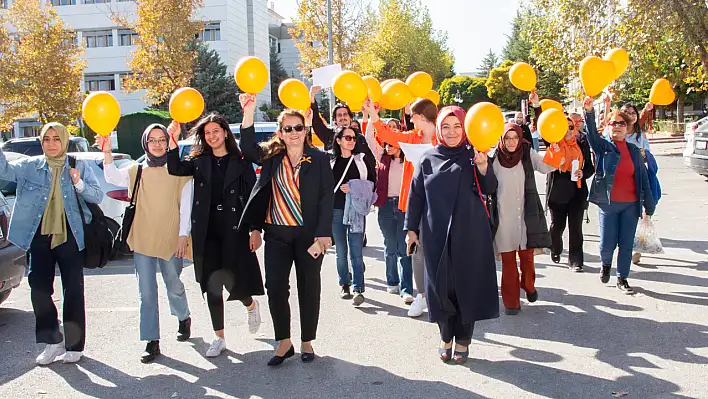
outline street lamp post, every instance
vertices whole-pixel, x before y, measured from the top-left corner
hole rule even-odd
[[[458,88],[454,97],[453,100],[454,101],[460,105],[464,102],[464,100],[461,95],[459,90]]]
[[[333,65],[333,44],[332,21],[332,13],[331,0],[327,0],[328,29],[328,59],[329,65]],[[333,107],[334,106],[333,101],[334,99],[333,90],[331,86],[328,91],[329,95],[329,99],[330,117],[331,118]],[[334,122],[330,119],[330,125]]]

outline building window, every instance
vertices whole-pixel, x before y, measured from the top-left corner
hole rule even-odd
[[[113,73],[108,75],[87,75],[84,77],[86,89],[90,91],[115,91],[115,81]]]
[[[206,25],[203,31],[199,34],[198,38],[203,41],[217,41],[221,40],[220,33],[220,22],[210,23]]]
[[[118,31],[119,41],[119,46],[128,46],[135,45],[138,37],[137,33],[131,30],[120,30]]]
[[[113,35],[111,30],[106,30],[104,31],[84,31],[83,35],[85,42],[87,48],[108,47],[113,47]]]
[[[70,5],[74,5],[76,4],[76,0],[51,0],[51,4],[54,6],[61,6]]]
[[[110,0],[83,0],[83,3],[86,4],[93,4],[106,3],[110,3]]]

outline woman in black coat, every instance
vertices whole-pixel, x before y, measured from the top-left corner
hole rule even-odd
[[[244,159],[226,120],[217,114],[210,114],[199,121],[192,131],[196,141],[188,158],[180,161],[177,140],[180,131],[179,124],[173,121],[168,130],[171,137],[167,163],[170,174],[180,176],[194,176],[194,193],[192,211],[192,229],[193,251],[196,279],[206,297],[216,337],[206,353],[207,358],[218,356],[226,347],[224,335],[224,311],[223,292],[224,286],[230,294],[227,300],[239,300],[247,307],[249,332],[255,335],[261,323],[259,302],[251,297],[264,294],[263,282],[259,264],[255,251],[262,245],[261,232],[246,226],[239,229],[239,223],[247,198],[256,180],[252,164]]]
[[[430,321],[438,323],[442,340],[439,350],[441,360],[446,362],[452,359],[453,338],[455,342],[454,359],[456,363],[464,363],[467,359],[475,321],[499,317],[499,312],[496,267],[488,215],[485,210],[482,194],[491,194],[496,190],[497,181],[484,153],[478,153],[467,141],[463,123],[466,114],[461,108],[455,106],[442,108],[437,119],[437,133],[439,145],[423,156],[413,178],[404,228],[408,229],[409,248],[421,244],[418,240],[421,218],[425,245],[426,298],[428,303]]]
[[[295,354],[290,331],[289,278],[293,262],[296,270],[301,330],[301,360],[306,363],[315,360],[315,355],[311,343],[315,339],[319,317],[321,288],[321,269],[324,253],[332,244],[332,219],[334,195],[334,179],[328,156],[311,145],[306,138],[313,113],[308,113],[308,120],[299,112],[292,110],[284,110],[278,118],[279,128],[269,142],[257,144],[253,122],[256,101],[254,95],[242,94],[240,100],[244,110],[244,118],[241,128],[241,144],[246,160],[262,165],[260,174],[246,206],[241,223],[258,229],[265,228],[265,268],[268,299],[275,332],[275,339],[280,342],[268,366],[276,366]]]
[[[551,214],[551,220],[550,233],[552,242],[551,247],[551,258],[554,263],[559,263],[563,249],[563,242],[562,238],[567,222],[569,230],[569,242],[568,265],[571,271],[582,272],[584,263],[582,226],[584,213],[588,205],[588,188],[586,180],[594,174],[595,170],[592,160],[589,144],[586,137],[577,127],[573,120],[569,116],[568,120],[568,130],[565,137],[559,144],[560,156],[565,160],[559,169],[547,175],[546,196],[547,206]],[[572,161],[578,161],[577,171],[573,172]]]

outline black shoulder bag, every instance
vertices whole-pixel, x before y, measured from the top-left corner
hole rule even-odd
[[[102,268],[107,264],[111,257],[115,238],[110,228],[110,223],[98,205],[86,202],[86,204],[92,216],[91,222],[87,224],[83,209],[78,193],[74,186],[74,191],[79,209],[83,226],[84,233],[85,255],[85,262],[84,267],[88,269]],[[71,168],[76,168],[76,159],[73,157],[69,157],[69,163]]]
[[[135,217],[137,199],[138,191],[140,185],[142,172],[142,165],[138,165],[138,170],[136,175],[136,179],[133,187],[131,199],[129,204],[126,208],[124,212],[123,221],[121,231],[121,237],[122,241],[127,243],[128,236]]]

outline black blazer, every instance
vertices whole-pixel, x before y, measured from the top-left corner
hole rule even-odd
[[[302,163],[299,176],[301,207],[303,215],[305,234],[312,238],[317,237],[332,237],[332,218],[334,194],[334,179],[328,155],[315,148],[306,147],[303,155],[307,161]],[[255,127],[241,128],[241,140],[240,145],[246,160],[263,166],[249,198],[240,222],[241,225],[248,224],[255,229],[262,229],[265,223],[265,219],[272,193],[272,179],[281,165],[286,154],[282,153],[264,160],[264,152],[257,142],[255,135]]]

